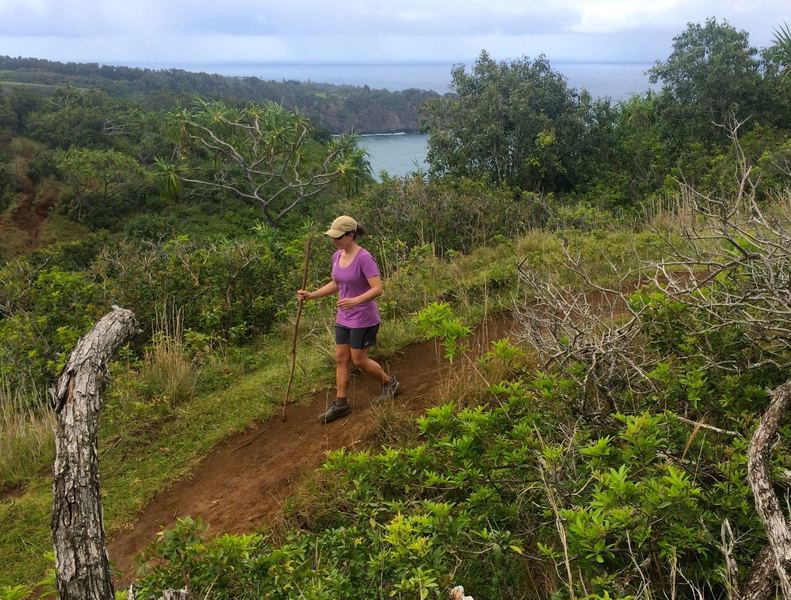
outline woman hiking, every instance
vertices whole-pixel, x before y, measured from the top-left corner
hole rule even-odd
[[[332,257],[331,281],[315,291],[297,290],[299,300],[315,299],[338,293],[337,312],[335,328],[336,357],[336,398],[332,404],[318,419],[325,424],[351,413],[351,406],[348,400],[348,387],[350,376],[350,365],[354,364],[381,384],[381,391],[376,400],[381,401],[394,397],[400,385],[396,377],[387,375],[380,365],[368,356],[369,347],[375,344],[380,322],[380,317],[375,299],[382,294],[382,283],[379,269],[372,255],[357,243],[357,238],[365,233],[365,229],[350,216],[339,216],[325,233],[333,239],[336,250]]]

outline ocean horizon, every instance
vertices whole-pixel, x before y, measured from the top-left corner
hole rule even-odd
[[[232,62],[168,64],[146,63],[131,64],[126,66],[154,69],[176,69],[237,77],[257,77],[264,80],[309,82],[342,85],[367,86],[373,89],[386,89],[392,91],[415,89],[431,90],[443,95],[450,91],[451,69],[454,65],[463,64],[470,68],[474,61],[414,63],[300,63]],[[651,88],[645,72],[653,66],[653,62],[601,62],[551,61],[553,68],[566,76],[569,85],[578,89],[586,89],[596,98],[609,97],[615,100],[621,100],[635,94],[642,94]]]

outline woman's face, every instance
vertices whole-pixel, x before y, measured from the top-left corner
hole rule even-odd
[[[338,238],[333,238],[333,243],[337,249],[345,250],[353,246],[354,242],[354,238],[349,232]]]

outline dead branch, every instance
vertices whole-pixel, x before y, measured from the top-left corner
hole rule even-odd
[[[771,392],[771,404],[764,414],[754,434],[748,449],[748,480],[753,491],[756,509],[764,524],[770,547],[774,556],[774,564],[784,597],[791,600],[791,529],[787,518],[782,509],[772,484],[770,458],[772,445],[782,420],[791,402],[791,379]]]
[[[580,259],[566,252],[564,266],[578,274],[592,291],[583,292],[544,278],[523,267],[519,269],[520,282],[525,292],[524,299],[515,306],[515,313],[519,327],[516,333],[519,339],[537,349],[543,358],[545,368],[554,367],[566,371],[574,365],[584,365],[585,371],[580,382],[586,397],[604,401],[599,410],[618,410],[613,392],[628,389],[634,391],[652,389],[653,384],[646,374],[655,366],[639,342],[640,333],[640,312],[630,307],[625,290],[634,288],[635,272],[622,273],[618,285],[607,287],[597,285],[585,271]]]

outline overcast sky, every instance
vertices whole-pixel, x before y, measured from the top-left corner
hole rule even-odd
[[[726,18],[734,25],[749,32],[754,47],[771,45],[772,30],[791,17],[789,0],[521,0],[277,0],[0,0],[0,55],[29,56],[63,61],[169,65],[254,62],[323,63],[431,62],[470,62],[484,47],[498,60],[545,53],[552,61],[651,61],[667,58],[674,37],[691,21],[701,22],[708,17]]]

